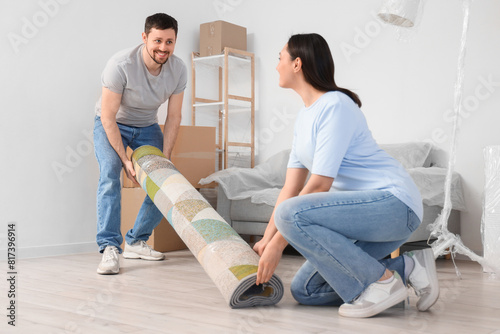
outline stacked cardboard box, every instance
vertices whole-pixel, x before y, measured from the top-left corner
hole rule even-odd
[[[200,56],[204,56],[217,55],[223,52],[225,47],[228,47],[244,51],[247,49],[247,33],[246,28],[220,20],[217,21],[200,24]]]

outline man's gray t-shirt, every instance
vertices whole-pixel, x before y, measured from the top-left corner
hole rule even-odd
[[[171,95],[183,92],[187,82],[187,71],[184,62],[179,58],[172,54],[162,68],[159,76],[153,76],[147,69],[142,56],[143,44],[139,46],[121,51],[114,55],[107,63],[101,77],[102,86],[107,88],[114,92],[122,95],[121,104],[116,116],[116,122],[123,124],[138,127],[146,127],[158,122],[157,114],[159,108]],[[96,104],[95,112],[97,116],[101,116],[101,97]]]

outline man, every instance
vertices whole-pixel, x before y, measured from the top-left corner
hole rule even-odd
[[[94,132],[95,153],[99,164],[100,174],[97,195],[97,243],[103,256],[97,270],[98,274],[117,274],[119,270],[118,254],[122,252],[121,245],[123,241],[120,228],[120,212],[121,190],[120,175],[122,166],[127,177],[137,184],[133,165],[126,153],[127,145],[134,149],[143,145],[151,145],[160,149],[169,160],[177,136],[181,118],[181,111],[184,91],[187,80],[187,73],[185,63],[173,54],[176,42],[178,28],[177,21],[167,14],[160,13],[147,17],[142,35],[143,44],[117,53],[108,62],[102,74],[102,95],[96,106],[96,114]],[[147,194],[133,227],[125,236],[124,258],[133,258],[149,260],[162,260],[165,255],[152,249],[146,243],[152,232],[162,219],[162,215]],[[159,106],[168,100],[167,115],[163,135],[158,124],[157,114]]]

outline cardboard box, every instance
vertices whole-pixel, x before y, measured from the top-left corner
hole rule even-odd
[[[225,47],[235,48],[236,49],[246,51],[247,47],[247,37],[246,28],[220,20],[217,21],[200,24],[200,56],[204,56],[217,55],[223,53]]]
[[[133,227],[135,220],[146,195],[145,191],[141,188],[128,188],[122,189],[121,212],[121,232],[123,236]],[[180,238],[167,220],[163,218],[159,225],[154,230],[147,243],[149,245],[158,252],[164,252],[184,249],[188,248]],[[124,242],[121,247],[124,248]]]
[[[216,148],[215,138],[216,138],[216,127],[192,126],[181,126],[176,143],[173,149],[171,159],[172,162],[183,176],[196,188],[200,188],[199,180],[210,175],[215,172]]]
[[[203,187],[197,183],[202,178],[206,177],[215,172],[216,146],[215,141],[216,131],[216,127],[192,126],[180,126],[178,136],[172,154],[171,159],[173,163],[182,175],[196,188]],[[135,188],[140,187],[127,178],[123,171],[123,188]],[[127,155],[130,157],[132,153],[131,149],[127,147]]]

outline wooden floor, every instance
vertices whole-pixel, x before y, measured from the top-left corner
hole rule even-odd
[[[415,305],[416,299],[412,292],[409,308],[393,308],[375,317],[367,319],[351,319],[340,317],[335,307],[314,307],[298,305],[289,293],[290,281],[303,260],[300,256],[285,255],[277,270],[285,285],[286,294],[277,306],[235,310],[230,309],[215,286],[188,250],[167,253],[166,261],[156,262],[121,259],[122,267],[119,275],[105,276],[96,274],[96,268],[101,257],[98,253],[22,260],[18,261],[17,316],[15,329],[7,325],[7,318],[3,315],[0,325],[0,333],[85,333],[260,333],[448,333],[500,334],[500,281],[482,273],[481,267],[477,263],[465,261],[457,262],[462,275],[461,281],[457,277],[452,261],[437,260],[441,290],[440,301],[428,312],[417,312]],[[0,281],[1,307],[4,313],[8,305],[6,279]]]

